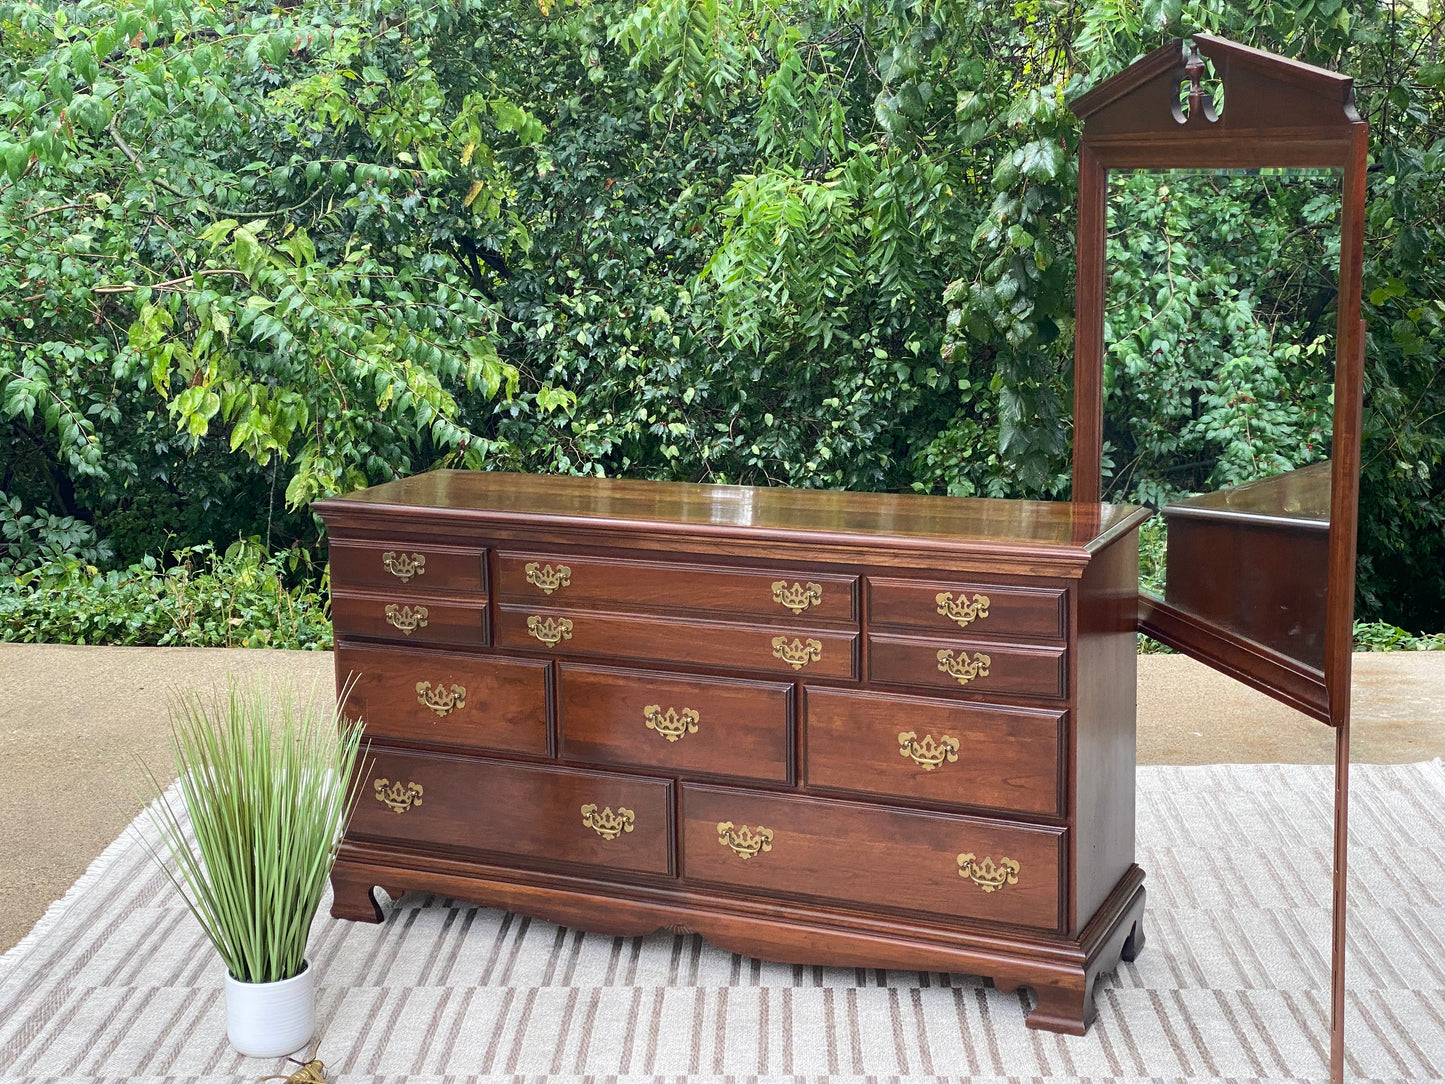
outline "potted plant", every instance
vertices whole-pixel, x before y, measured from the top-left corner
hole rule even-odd
[[[306,1047],[314,1035],[315,971],[305,957],[307,939],[356,795],[361,724],[347,722],[337,709],[329,717],[299,702],[293,690],[231,680],[224,695],[179,698],[171,708],[172,746],[184,819],[149,768],[145,772],[156,797],[148,812],[163,845],[150,851],[185,901],[226,966],[227,1031],[231,1043],[242,1055],[276,1058]]]

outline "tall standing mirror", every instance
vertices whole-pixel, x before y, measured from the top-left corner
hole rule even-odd
[[[1199,33],[1189,42],[1174,40],[1076,100],[1071,107],[1083,122],[1079,158],[1073,500],[1097,503],[1104,495],[1106,444],[1112,484],[1131,467],[1119,433],[1106,437],[1103,408],[1106,379],[1131,379],[1156,410],[1176,412],[1175,438],[1191,427],[1205,455],[1172,460],[1177,477],[1160,479],[1159,494],[1167,536],[1163,591],[1140,591],[1139,630],[1336,728],[1330,1064],[1332,1080],[1342,1081],[1350,689],[1364,342],[1360,313],[1367,128],[1354,109],[1351,78]],[[1231,196],[1211,206],[1216,211],[1245,188],[1272,199],[1273,177],[1293,183],[1301,219],[1334,220],[1338,240],[1318,243],[1335,254],[1334,293],[1321,311],[1283,314],[1300,353],[1289,377],[1259,381],[1260,362],[1276,356],[1276,345],[1242,324],[1240,296],[1257,303],[1270,280],[1241,275],[1239,263],[1251,261],[1243,235],[1227,244],[1218,236],[1196,237],[1237,276],[1232,290],[1220,289],[1220,306],[1182,331],[1185,342],[1220,355],[1211,387],[1186,391],[1168,383],[1169,358],[1155,354],[1148,321],[1177,310],[1168,297],[1173,267],[1187,280],[1182,254],[1159,248],[1160,237],[1113,239],[1124,295],[1110,297],[1110,188],[1127,194],[1131,185],[1217,185]],[[1263,419],[1262,406],[1281,406],[1306,439],[1302,452],[1259,455],[1268,442],[1230,440],[1231,427]],[[1235,353],[1265,393],[1288,401],[1261,405],[1255,390],[1229,388]],[[1156,190],[1144,204],[1125,204],[1114,217],[1121,219],[1170,204]],[[1329,212],[1309,186],[1337,184],[1338,204]],[[1166,272],[1153,291],[1126,287],[1159,270]],[[1332,345],[1316,352],[1319,327],[1332,329]],[[1141,171],[1194,171],[1198,179]],[[1136,255],[1153,269],[1127,263]],[[1142,356],[1127,364],[1136,342]]]

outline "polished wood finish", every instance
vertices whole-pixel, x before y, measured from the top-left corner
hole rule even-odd
[[[787,675],[805,672],[810,676],[852,678],[857,676],[857,632],[745,624],[677,618],[643,617],[586,611],[498,605],[496,645],[507,649],[671,663]],[[565,638],[550,646],[539,639],[531,624],[533,618],[553,622],[553,629],[566,620]]]
[[[671,851],[672,783],[662,780],[383,748],[373,744],[366,754],[367,773],[348,831],[353,838],[402,841],[463,851],[515,856],[546,865],[579,864],[666,877],[672,873]],[[379,798],[375,785],[378,780],[422,787],[420,801],[398,813]],[[630,826],[610,838],[585,823],[583,809],[590,805],[619,814],[632,812]]]
[[[768,794],[694,784],[682,784],[682,874],[685,881],[777,895],[808,897],[903,911],[923,912],[1052,931],[1061,926],[1060,889],[1064,829],[828,800]],[[960,875],[959,854],[971,854],[981,861],[1017,861],[1019,869],[1012,881],[988,889]],[[771,831],[770,849],[742,858],[724,839],[720,823]]]
[[[809,791],[884,797],[945,808],[968,808],[1056,818],[1064,814],[1064,713],[1055,710],[1003,707],[806,685],[806,784]],[[956,756],[949,757],[946,745],[932,757],[913,755],[921,750],[937,749],[949,738],[956,744]],[[912,734],[910,741],[899,740],[902,734]]]
[[[1167,580],[1165,601],[1191,615],[1322,672],[1324,665],[1328,570],[1330,464],[1325,462],[1221,491],[1176,501],[1161,509],[1168,525],[1166,566],[1181,571]]]
[[[969,583],[924,582],[871,577],[867,586],[870,626],[877,628],[893,628],[942,634],[964,630],[969,636],[1062,640],[1066,634],[1067,600],[1064,587],[1046,588]]]
[[[351,688],[343,709],[349,717],[364,719],[368,737],[441,746],[455,746],[545,756],[549,754],[549,733],[546,706],[550,667],[543,661],[449,652],[370,646],[348,641],[340,644],[335,654],[338,689]]]
[[[669,550],[673,538],[748,541],[748,552],[772,552],[765,543],[776,541],[790,546],[805,535],[812,543],[842,550],[854,543],[884,564],[892,551],[981,555],[991,564],[1033,559],[1055,566],[1086,564],[1090,555],[1138,525],[1137,509],[1131,506],[766,488],[610,479],[600,487],[596,479],[463,471],[436,471],[365,489],[340,500],[320,501],[314,506],[328,522],[384,532],[388,524],[405,525],[411,538],[427,510],[442,513],[456,525],[486,521],[496,538],[516,537],[506,527],[532,525],[521,535],[554,540],[540,550],[555,550],[558,538],[571,546],[580,534],[631,550]],[[713,552],[713,546],[691,545],[693,552]]]
[[[801,582],[791,570],[749,570],[656,562],[631,562],[579,557],[565,553],[497,555],[497,594],[502,601],[523,606],[544,605],[591,609],[739,616],[746,615],[770,624],[848,623],[857,621],[857,577],[817,574]],[[527,579],[529,569],[566,567],[568,583],[547,591]],[[781,601],[775,595],[774,584],[782,584]]]
[[[1117,962],[1142,910],[1141,874],[1101,787],[1129,779],[1133,769],[1133,657],[1113,657],[1119,597],[1133,633],[1135,531],[1146,510],[807,492],[442,473],[318,504],[335,541],[361,549],[398,542],[485,551],[491,595],[415,596],[475,607],[491,638],[439,651],[361,621],[345,599],[390,596],[337,579],[339,655],[361,672],[368,703],[382,706],[371,748],[389,790],[365,797],[334,872],[335,914],[375,921],[374,886],[428,888],[596,930],[627,933],[685,925],[727,947],[784,961],[972,969],[1039,994],[1029,1025],[1079,1032],[1091,1016],[1093,978]],[[396,721],[395,709],[416,699],[416,655],[453,656],[517,666],[517,688],[543,689],[532,712],[515,702],[515,720],[546,720],[546,743],[503,750],[489,733],[455,744],[432,737],[447,721]],[[1080,653],[1109,667],[1084,707],[1070,670]],[[988,666],[963,684],[939,668],[939,653],[968,649],[957,675],[988,654]],[[581,820],[582,804],[605,811],[606,840]],[[511,704],[511,685],[496,677],[496,706]],[[1088,763],[1101,782],[1074,778],[1074,763]],[[1083,824],[1080,796],[1105,826]],[[964,625],[937,608],[945,591]],[[1108,637],[1110,647],[1082,644],[1084,635]],[[636,817],[630,834],[618,818],[625,807]],[[1132,812],[1132,792],[1120,790],[1116,803]],[[1103,744],[1083,755],[1080,734]]]
[[[360,588],[381,588],[401,599],[413,594],[435,594],[484,593],[486,589],[486,556],[484,551],[474,547],[440,545],[435,543],[387,542],[346,543],[338,541],[330,547],[330,564],[336,581]]]
[[[389,641],[404,644],[484,645],[488,642],[488,613],[486,599],[439,598],[414,592],[390,590],[362,593],[339,587],[333,571],[332,618],[337,638],[360,638]]]
[[[696,776],[714,775],[784,784],[791,781],[794,686],[790,683],[741,680],[584,666],[569,663],[559,666],[560,744],[562,758],[577,762],[626,766]]]
[[[933,688],[950,693],[980,693],[1058,699],[1066,695],[1065,647],[1059,646],[999,642],[968,636],[923,638],[878,634],[869,638],[869,663],[872,680],[881,683]],[[954,660],[968,659],[969,665],[957,668],[964,680],[946,668],[950,661],[940,658],[940,653],[951,653]],[[968,676],[976,668],[976,676]]]
[[[1341,170],[1343,183],[1336,325],[1335,406],[1323,558],[1318,533],[1297,517],[1291,538],[1268,534],[1251,517],[1217,518],[1208,530],[1190,522],[1184,552],[1170,554],[1167,598],[1141,598],[1137,622],[1143,631],[1337,728],[1331,1015],[1331,1080],[1344,1080],[1344,984],[1349,712],[1365,332],[1360,316],[1368,128],[1354,109],[1352,79],[1205,34],[1195,34],[1192,53],[1180,40],[1167,44],[1076,100],[1071,107],[1083,122],[1080,151],[1073,498],[1084,502],[1100,498],[1107,171],[1119,168],[1249,169],[1279,167],[1315,167]],[[1268,584],[1259,578],[1223,576],[1208,550],[1249,554],[1235,568],[1267,563],[1291,579]],[[1212,61],[1224,89],[1222,113],[1201,86],[1203,58]],[[1270,495],[1268,486],[1244,495],[1243,502]],[[1294,552],[1299,568],[1285,571],[1286,552]],[[1270,609],[1289,615],[1277,622]]]

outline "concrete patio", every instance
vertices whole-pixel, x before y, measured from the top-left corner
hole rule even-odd
[[[324,702],[332,693],[332,657],[329,653],[175,648],[127,648],[0,644],[0,952],[12,946],[137,814],[145,791],[141,760],[164,779],[169,778],[166,703],[177,694],[223,687],[228,673],[284,681]],[[1328,729],[1182,656],[1143,656],[1139,666],[1139,761],[1147,764],[1328,763],[1333,757],[1333,739]],[[1418,762],[1445,756],[1445,652],[1356,655],[1352,754],[1358,763]]]

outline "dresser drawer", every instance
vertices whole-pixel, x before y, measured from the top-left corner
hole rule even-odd
[[[1063,713],[1039,709],[1007,708],[962,702],[814,687],[805,687],[805,781],[809,788],[894,797],[939,805],[980,807],[1045,816],[1061,816]]]
[[[412,651],[394,648],[371,648],[345,644],[336,649],[338,685],[355,680],[346,707],[347,715],[363,718],[368,738],[391,738],[542,755],[548,755],[547,706],[548,663],[538,660],[515,660],[430,650]]]
[[[561,755],[567,760],[646,767],[672,772],[720,775],[782,783],[788,782],[793,685],[785,683],[692,677],[641,671],[623,671],[564,664],[559,668]]]
[[[670,852],[671,783],[664,781],[373,747],[368,751],[369,771],[348,830],[351,836],[517,856],[543,863],[577,863],[614,870],[666,876],[671,873]]]
[[[497,563],[497,595],[503,600],[528,605],[546,604],[629,611],[636,609],[722,614],[771,622],[857,622],[857,577],[793,571],[724,568],[656,562],[634,562],[540,554],[499,553]]]
[[[727,669],[844,678],[857,677],[856,648],[858,634],[850,631],[787,628],[655,617],[649,618],[582,610],[567,610],[501,605],[497,614],[497,643],[499,647],[556,653],[560,656],[602,656]]]
[[[332,619],[336,638],[355,636],[395,641],[401,643],[435,643],[461,645],[484,645],[488,642],[486,603],[403,594],[395,592],[357,593],[332,590]]]
[[[782,893],[1052,930],[1060,926],[1060,876],[1064,830],[935,813],[913,812],[841,801],[761,794],[694,784],[682,784],[682,874],[688,880],[765,893]]]
[[[992,584],[868,578],[869,626],[917,630],[939,634],[966,629],[969,635],[981,637],[1064,639],[1067,632],[1067,593],[1061,588],[1034,588]]]
[[[1060,699],[1066,695],[1065,648],[958,638],[927,639],[886,635],[869,635],[869,671],[872,682],[931,687],[954,692],[1019,695]]]
[[[430,543],[397,542],[393,543],[362,543],[332,539],[329,550],[332,585],[340,587],[385,587],[403,596],[410,592],[481,592],[485,590],[485,550],[481,548],[443,546]]]

